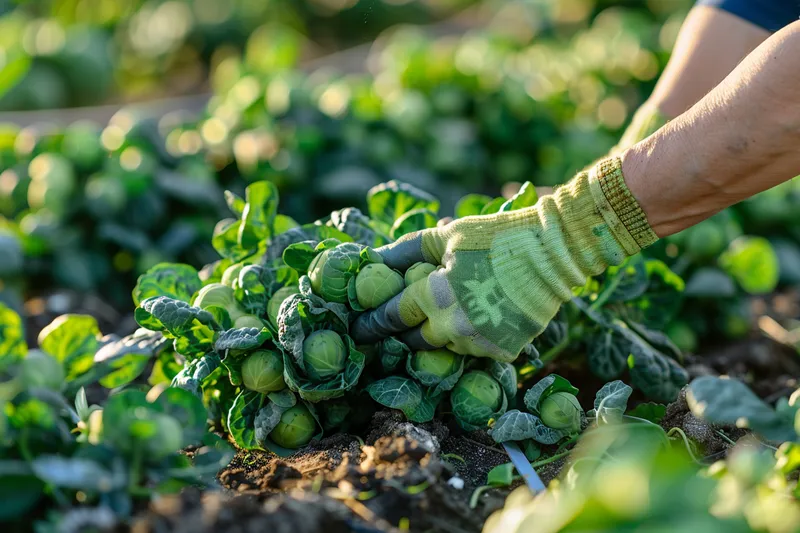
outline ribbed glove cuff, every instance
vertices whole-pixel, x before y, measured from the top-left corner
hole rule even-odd
[[[592,170],[590,176],[590,186],[603,216],[623,245],[628,253],[632,255],[655,242],[659,239],[648,222],[645,214],[636,200],[626,186],[622,172],[622,163],[620,157],[612,157],[601,161]]]

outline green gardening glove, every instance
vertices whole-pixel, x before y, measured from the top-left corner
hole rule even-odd
[[[510,362],[516,359],[522,348],[542,332],[563,303],[573,297],[572,288],[584,285],[588,277],[599,274],[612,265],[617,265],[657,239],[644,214],[624,183],[620,158],[611,158],[580,174],[532,207],[516,211],[459,219],[447,225],[407,235],[390,245],[377,249],[387,265],[401,271],[418,262],[424,261],[443,267],[409,287],[379,308],[361,315],[354,323],[350,333],[359,344],[373,343],[388,336],[397,336],[415,350],[445,347],[455,352]]]

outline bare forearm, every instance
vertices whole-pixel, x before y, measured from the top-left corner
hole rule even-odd
[[[719,9],[701,6],[693,8],[682,26],[670,60],[646,105],[657,109],[669,119],[676,117],[690,108],[726,77],[738,64],[745,57],[769,36],[769,32],[744,20]]]
[[[800,21],[775,34],[755,50],[720,84],[690,109],[650,137],[625,152],[622,156],[627,185],[639,202],[655,232],[661,237],[675,233],[698,222],[731,205],[800,174],[800,50]]]

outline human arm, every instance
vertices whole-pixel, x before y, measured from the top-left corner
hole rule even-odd
[[[768,29],[743,17],[741,12],[732,13],[719,7],[706,5],[697,5],[688,14],[681,28],[670,59],[648,100],[637,110],[630,124],[611,153],[618,154],[655,132],[669,120],[678,116],[697,102],[728,75],[736,65],[770,35]],[[716,4],[723,4],[723,8],[731,9],[730,4],[752,3],[758,0],[736,0],[736,2],[712,0]]]
[[[444,346],[456,352],[512,361],[524,345],[540,333],[577,286],[662,237],[684,229],[745,198],[800,174],[800,41],[800,21],[769,38],[719,85],[689,110],[650,137],[616,157],[605,159],[527,209],[482,217],[469,217],[406,237],[378,251],[390,267],[403,270],[419,260],[443,266],[379,308],[358,318],[351,331],[358,342],[370,343],[388,335],[398,335],[415,350]]]

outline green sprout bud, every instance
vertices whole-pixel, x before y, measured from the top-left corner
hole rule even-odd
[[[565,392],[556,392],[547,397],[542,401],[539,409],[542,422],[549,427],[555,429],[575,433],[581,430],[581,416],[583,411],[577,398],[572,394]]]
[[[300,292],[298,286],[290,285],[278,289],[269,300],[267,306],[267,313],[271,324],[276,328],[278,327],[278,315],[282,302],[291,296]]]
[[[344,343],[339,335],[333,331],[327,330],[314,332],[306,338],[303,344],[303,360],[306,373],[310,380],[318,383],[333,378],[344,370],[347,357],[347,351]]]
[[[377,263],[370,264],[363,268],[356,278],[356,294],[359,305],[366,309],[373,309],[378,307],[402,291],[405,286],[401,275],[384,264]]]
[[[463,375],[453,389],[450,400],[453,414],[460,420],[475,426],[485,426],[491,417],[502,407],[503,393],[499,383],[488,374],[481,371],[473,371]]]
[[[59,390],[63,384],[65,379],[65,372],[62,364],[58,360],[46,353],[38,350],[35,350],[28,353],[26,357],[22,360],[21,369],[21,376],[23,384],[27,387],[45,388],[55,390]]]
[[[246,358],[241,368],[242,378],[245,387],[251,390],[261,393],[268,393],[278,391],[284,389],[286,385],[283,378],[284,366],[282,357],[279,353],[268,350],[259,350],[254,352]]]
[[[308,275],[313,292],[327,301],[339,303],[347,303],[347,288],[350,281],[358,269],[361,259],[360,254],[363,247],[354,243],[344,243],[327,250],[316,256],[309,267]]]
[[[202,309],[207,309],[211,307],[217,307],[225,310],[234,323],[240,318],[248,314],[241,308],[235,297],[234,291],[232,288],[220,283],[212,283],[201,288],[194,301],[193,305]]]
[[[433,272],[438,268],[434,265],[429,263],[419,262],[409,267],[407,271],[406,271],[404,279],[406,288],[415,282],[428,277]]]
[[[317,426],[315,420],[306,406],[302,404],[297,404],[283,413],[279,422],[268,437],[276,444],[284,448],[293,449],[299,448],[309,443],[317,431]]]
[[[458,370],[461,364],[462,356],[446,349],[442,348],[440,349],[425,351],[419,351],[412,355],[411,365],[415,372],[431,374],[443,379],[449,376]]]

